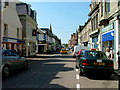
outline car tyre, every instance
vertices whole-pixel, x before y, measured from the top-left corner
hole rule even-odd
[[[80,68],[78,67],[76,63],[76,69]]]
[[[26,61],[25,60],[24,69],[28,69],[28,62]]]
[[[80,76],[83,76],[84,74],[84,73],[80,67]]]
[[[11,73],[10,68],[9,66],[5,66],[2,71],[3,78],[4,77],[9,77],[10,75],[10,71]]]
[[[112,75],[112,73],[109,73],[104,75],[103,73],[103,76],[107,78],[110,78]]]

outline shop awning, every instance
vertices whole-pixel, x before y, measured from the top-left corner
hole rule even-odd
[[[113,31],[106,33],[102,35],[102,40],[103,42],[107,41],[114,40],[114,31]]]

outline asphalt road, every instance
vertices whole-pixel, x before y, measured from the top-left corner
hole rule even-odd
[[[73,57],[68,55],[62,54],[64,55],[59,54],[55,54],[47,55],[40,54],[40,55],[31,58],[27,58],[29,61],[29,66],[27,70],[18,70],[14,72],[11,76],[2,80],[2,86],[3,90],[6,88],[9,90],[8,88],[11,88],[11,90],[14,88],[22,90],[21,88],[25,88],[29,89],[31,88],[40,90],[38,89],[41,88],[73,88],[76,90],[81,90],[81,88],[92,88],[90,89],[97,88],[101,88],[99,89],[108,88],[116,88],[113,90],[118,90],[118,83],[119,83],[116,75],[113,74],[112,76],[108,78],[104,77],[96,76],[79,76],[79,70],[75,69],[75,59],[71,58]]]

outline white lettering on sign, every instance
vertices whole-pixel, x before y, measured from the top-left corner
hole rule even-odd
[[[12,42],[17,43],[17,40],[14,40],[8,39],[8,42]]]

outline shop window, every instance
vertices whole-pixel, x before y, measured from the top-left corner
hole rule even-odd
[[[92,23],[92,31],[96,30],[98,27],[98,13],[92,20],[91,25]]]
[[[95,29],[99,28],[98,27],[98,13],[96,16],[96,25],[95,23],[96,27]]]
[[[110,0],[106,0],[105,5],[105,12],[108,13],[110,12]]]

